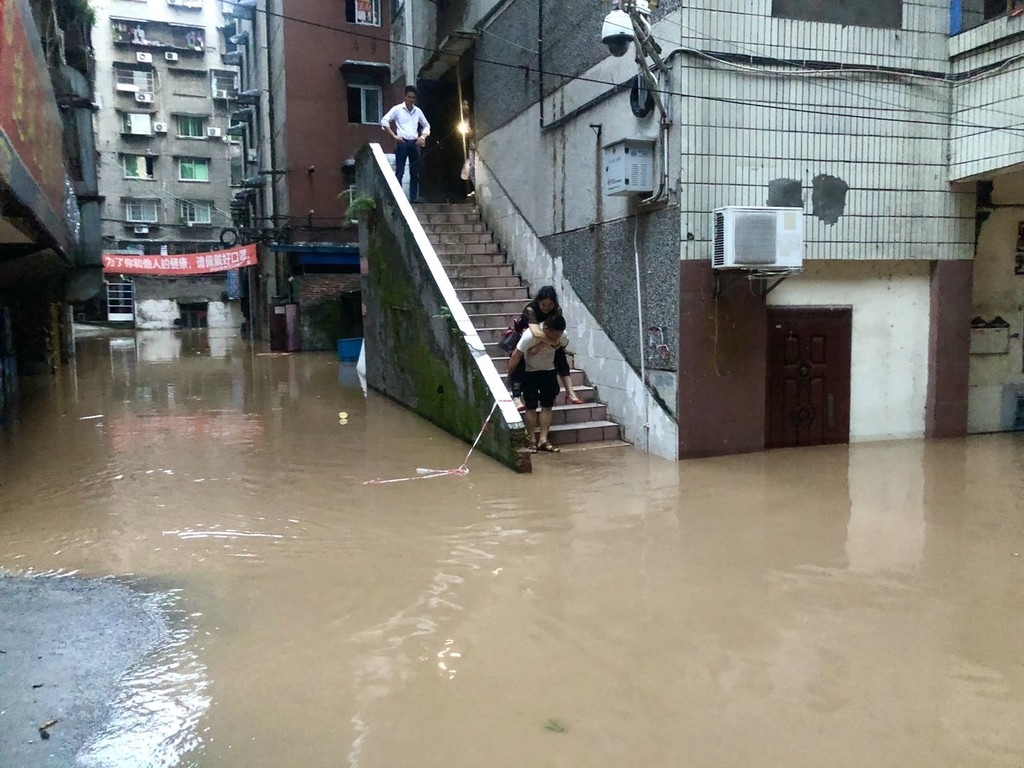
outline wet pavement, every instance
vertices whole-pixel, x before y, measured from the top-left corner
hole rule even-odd
[[[469,475],[378,486],[362,482],[460,465],[467,447],[384,398],[364,395],[354,372],[326,354],[254,355],[236,338],[191,331],[81,339],[77,365],[56,377],[24,380],[19,410],[0,432],[0,568],[9,574],[74,573],[73,579],[110,577],[154,602],[167,626],[157,647],[129,669],[104,725],[80,753],[80,766],[822,766],[1013,766],[1024,765],[1024,436],[1004,435],[782,451],[675,464],[621,448],[537,457],[533,476],[517,476],[484,456],[473,456]],[[5,678],[0,667],[0,718],[25,717],[4,703]],[[0,611],[15,606],[0,579]],[[58,723],[47,745],[63,737]]]

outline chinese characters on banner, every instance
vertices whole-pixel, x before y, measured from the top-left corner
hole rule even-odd
[[[104,273],[172,276],[203,274],[229,271],[257,264],[256,245],[247,245],[230,249],[210,252],[162,256],[141,256],[106,254],[102,256]]]

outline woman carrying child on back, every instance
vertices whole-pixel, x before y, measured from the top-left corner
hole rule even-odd
[[[519,334],[531,333],[537,339],[545,339],[543,328],[544,321],[553,316],[562,317],[562,309],[558,303],[556,289],[549,284],[540,288],[532,301],[526,305],[519,320],[514,323],[514,327]],[[555,360],[555,370],[565,389],[567,403],[579,404],[583,401],[575,395],[568,362],[564,347],[556,347]],[[526,370],[525,360],[521,360],[515,369],[509,371],[509,380],[515,404],[520,411],[525,411],[526,407],[521,397],[522,385]]]

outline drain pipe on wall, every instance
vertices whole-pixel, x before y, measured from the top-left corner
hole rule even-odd
[[[544,69],[543,46],[544,8],[544,0],[538,0],[537,64],[538,74],[539,120],[540,129],[543,130],[545,126],[544,101]]]

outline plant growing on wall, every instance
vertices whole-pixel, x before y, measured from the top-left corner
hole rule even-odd
[[[376,201],[368,195],[361,193],[357,193],[350,196],[350,203],[345,215],[350,220],[364,220],[372,213],[376,210]],[[340,197],[351,194],[346,190],[338,195],[339,199]]]

